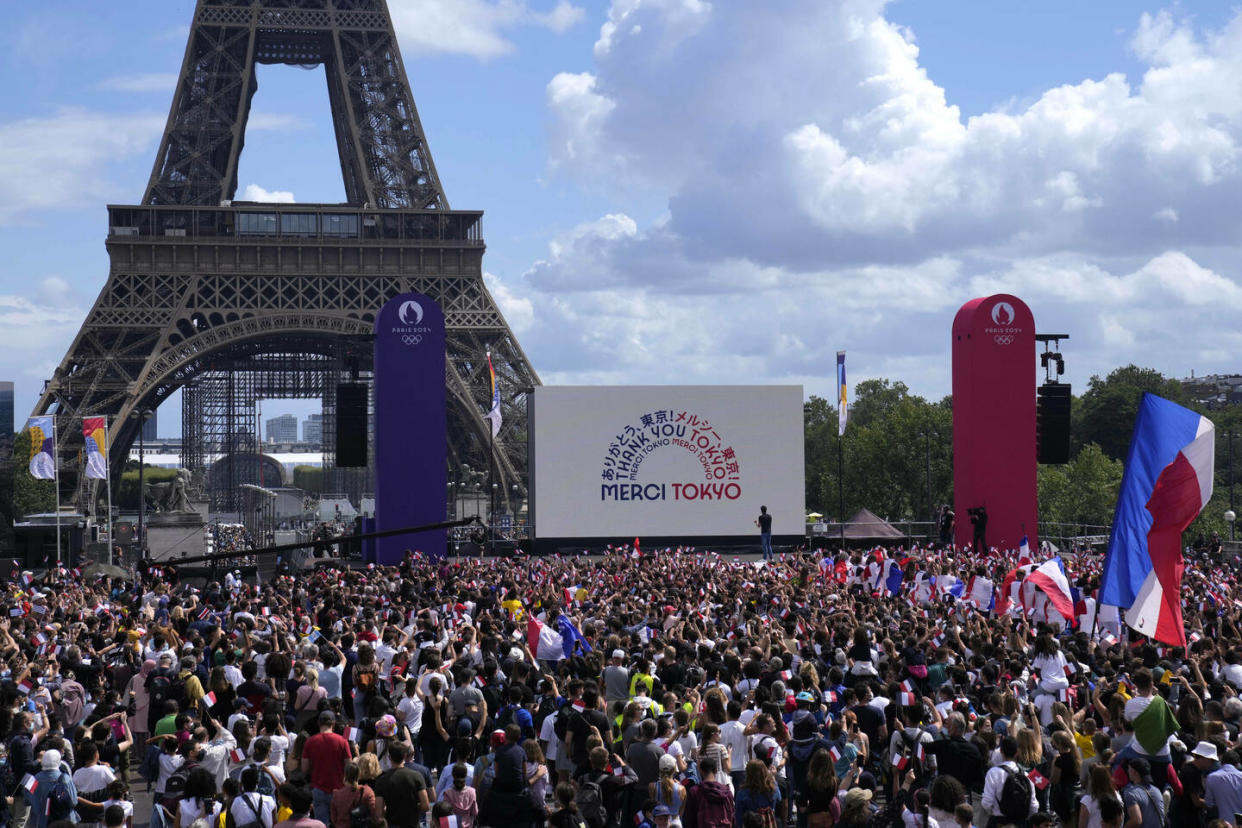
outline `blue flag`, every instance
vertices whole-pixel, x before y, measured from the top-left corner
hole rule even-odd
[[[570,621],[568,617],[562,614],[557,619],[556,626],[558,632],[561,636],[564,656],[569,659],[580,644],[583,652],[591,652],[592,648],[575,625]]]

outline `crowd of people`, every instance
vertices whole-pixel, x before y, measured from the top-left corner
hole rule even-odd
[[[0,619],[0,723],[5,733],[0,824],[23,828],[158,825],[174,828],[436,828],[486,826],[750,828],[1096,826],[1217,828],[1242,822],[1239,728],[1242,724],[1242,594],[1231,572],[1191,567],[1183,594],[1188,649],[1141,639],[1092,599],[1101,562],[1086,555],[1064,562],[1077,600],[1070,618],[1014,571],[1019,553],[935,548],[778,555],[753,562],[692,550],[654,552],[621,546],[605,557],[433,560],[411,554],[399,567],[318,568],[255,585],[236,578],[194,587],[156,566],[133,581],[82,577],[76,572],[14,573]]]

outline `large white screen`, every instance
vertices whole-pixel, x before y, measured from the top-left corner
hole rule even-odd
[[[534,392],[533,478],[535,531],[538,538],[619,538],[671,536],[698,537],[759,535],[754,523],[761,505],[767,505],[776,535],[805,534],[804,503],[803,406],[801,386],[538,386]]]

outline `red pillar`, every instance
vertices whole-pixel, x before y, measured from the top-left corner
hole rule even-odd
[[[960,308],[953,322],[954,509],[957,517],[956,544],[970,545],[974,531],[967,510],[981,506],[987,507],[987,545],[1002,549],[1017,549],[1024,534],[1033,548],[1037,547],[1036,429],[1036,346],[1033,316],[1026,304],[1012,295],[1001,294],[971,300]]]

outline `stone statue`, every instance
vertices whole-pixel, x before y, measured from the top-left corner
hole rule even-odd
[[[158,513],[181,513],[194,511],[189,499],[189,490],[192,478],[191,472],[187,469],[183,468],[177,470],[177,476],[170,481],[162,483],[148,483],[144,485],[144,495],[149,509]]]

